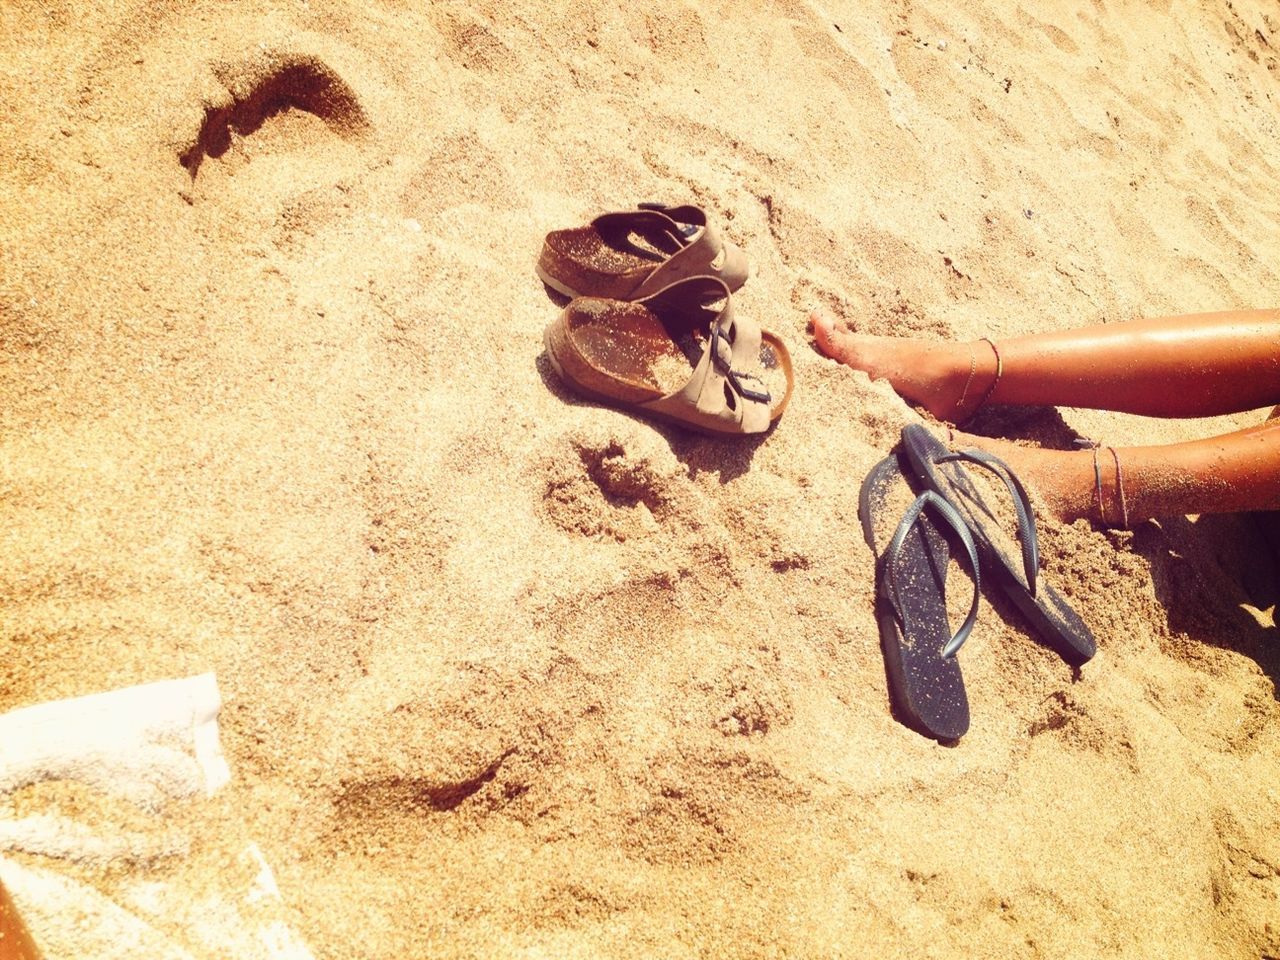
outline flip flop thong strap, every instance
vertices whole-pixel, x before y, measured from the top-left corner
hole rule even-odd
[[[894,602],[905,627],[908,608],[903,601],[895,572],[897,559],[903,549],[906,539],[927,508],[931,508],[956,532],[968,555],[973,573],[974,592],[969,610],[963,622],[942,650],[941,655],[945,658],[953,657],[964,643],[975,625],[979,606],[980,590],[980,570],[975,543],[967,526],[957,510],[941,496],[932,491],[926,491],[918,496],[904,514],[886,550],[884,575],[892,592]]]
[[[1038,538],[1032,507],[1024,486],[1004,461],[994,455],[978,449],[967,449],[936,458],[936,462],[969,462],[985,468],[1001,479],[1011,496],[1017,520],[1017,535],[1020,543],[1025,577],[1032,596],[1036,595],[1039,565]]]

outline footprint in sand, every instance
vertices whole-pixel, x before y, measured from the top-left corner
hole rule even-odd
[[[622,443],[615,439],[590,441],[580,438],[568,438],[563,442],[561,455],[547,458],[540,466],[545,486],[540,508],[547,519],[565,532],[592,538],[607,538],[621,542],[655,533],[680,498],[677,479],[645,458],[628,453]]]
[[[356,142],[371,126],[359,98],[347,83],[320,58],[306,54],[269,52],[233,64],[216,66],[213,71],[222,90],[206,104],[200,127],[177,155],[194,182],[190,199],[199,183],[202,193],[215,192],[207,182],[248,173],[250,161],[259,160],[253,175],[277,180],[295,189],[305,177],[306,163],[299,163],[299,152],[324,150],[329,155],[336,139],[340,142]],[[325,170],[331,170],[330,157],[326,157]]]

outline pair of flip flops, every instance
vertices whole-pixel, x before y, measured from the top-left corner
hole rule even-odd
[[[956,741],[969,729],[969,704],[956,654],[975,626],[982,580],[993,581],[1023,614],[1038,638],[1074,667],[1082,666],[1097,652],[1093,635],[1064,597],[1039,576],[1039,549],[1033,511],[1023,485],[1004,461],[981,450],[952,451],[923,427],[913,424],[903,429],[901,448],[871,469],[860,491],[859,512],[865,537],[877,559],[876,611],[891,696],[903,720],[919,731],[941,741]],[[962,547],[973,573],[974,591],[963,623],[953,632],[949,624],[945,584],[954,543]],[[888,538],[886,518],[899,515],[891,506],[895,496],[915,496]]]
[[[735,314],[730,295],[747,280],[747,261],[741,250],[722,239],[701,209],[693,206],[668,207],[649,203],[636,210],[602,214],[586,226],[547,234],[536,270],[546,286],[572,299],[543,336],[547,355],[558,376],[581,396],[716,436],[764,433],[784,413],[794,385],[790,356],[780,338]]]

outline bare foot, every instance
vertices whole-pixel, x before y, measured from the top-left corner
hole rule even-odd
[[[851,331],[847,324],[816,311],[810,317],[815,340],[822,353],[876,379],[886,379],[900,396],[921,406],[940,421],[957,421],[973,414],[996,376],[995,359],[989,350],[978,350],[975,344],[863,335]],[[1012,442],[953,432],[949,445],[953,450],[974,447],[994,454],[1004,460],[1048,513],[1067,523],[1080,518],[1099,519],[1093,451],[1068,451],[1022,446]],[[1120,518],[1120,508],[1109,483],[1104,483],[1108,519]]]
[[[867,374],[874,380],[885,379],[900,396],[923,407],[938,420],[957,421],[973,413],[995,376],[994,359],[974,350],[971,344],[866,335],[853,332],[843,321],[836,320],[816,310],[809,316],[817,345],[823,354]]]

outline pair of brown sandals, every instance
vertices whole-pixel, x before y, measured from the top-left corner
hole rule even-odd
[[[572,299],[543,337],[549,361],[561,379],[581,396],[706,433],[718,435],[756,434],[768,430],[784,412],[794,387],[791,358],[780,338],[734,313],[731,296],[747,279],[747,260],[741,249],[722,239],[700,207],[648,204],[634,210],[602,214],[586,226],[548,233],[537,263],[537,273],[548,287]]]

